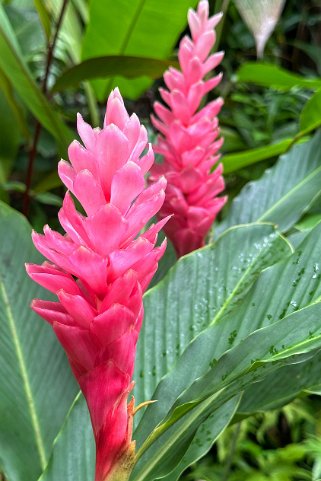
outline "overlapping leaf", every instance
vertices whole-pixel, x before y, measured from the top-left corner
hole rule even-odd
[[[186,13],[188,8],[196,5],[198,1],[190,0],[178,0],[174,2],[167,0],[160,2],[156,0],[124,0],[116,2],[112,0],[91,0],[90,5],[90,17],[83,43],[83,60],[91,58],[109,55],[125,55],[163,59],[168,58],[171,53],[177,39],[187,22]],[[150,85],[151,81],[147,76],[128,81],[120,77],[115,77],[108,80],[100,80],[92,82],[99,99],[103,100],[108,92],[117,84],[125,97],[135,98]]]
[[[0,399],[0,464],[6,478],[11,481],[32,481],[36,480],[49,459],[53,441],[59,430],[77,390],[65,357],[50,327],[33,313],[29,307],[32,298],[46,295],[43,290],[28,278],[24,270],[24,263],[26,259],[32,262],[39,262],[40,256],[36,252],[31,241],[31,230],[25,219],[4,204],[0,204],[0,230],[1,234],[0,257],[0,376],[1,380]]]
[[[37,86],[29,71],[27,66],[24,61],[15,42],[13,33],[10,25],[2,6],[0,6],[0,67],[10,79],[14,87],[27,107],[50,133],[55,137],[59,144],[60,150],[64,151],[72,139],[72,135],[70,131],[59,114],[55,112]]]
[[[264,224],[235,227],[224,234],[216,243],[182,258],[169,273],[163,281],[146,294],[144,299],[145,319],[139,339],[135,367],[135,380],[137,381],[134,393],[138,403],[150,398],[158,382],[172,367],[189,342],[212,322],[216,322],[233,309],[240,301],[261,271],[291,253],[290,245],[274,229],[272,225]]]
[[[148,449],[137,468],[135,480],[149,479],[166,474],[165,467],[169,471],[174,467],[165,462],[167,449],[175,442],[175,429],[170,427],[174,420],[177,429],[185,440],[185,449],[189,445],[197,427],[195,412],[200,423],[204,421],[213,407],[222,405],[226,397],[236,395],[234,380],[240,390],[268,373],[268,368],[260,367],[251,375],[251,371],[258,361],[280,361],[282,366],[282,357],[309,351],[320,346],[321,318],[321,304],[316,302],[321,296],[321,277],[318,264],[321,254],[321,245],[317,243],[321,233],[320,225],[315,228],[298,249],[289,259],[265,270],[240,305],[221,320],[203,333],[190,344],[171,372],[159,384],[152,398],[163,401],[149,407],[137,428],[136,437],[139,443],[146,441],[150,432],[166,417],[168,411],[174,407],[177,398],[184,392],[188,393],[181,401],[182,407],[159,429],[167,432],[160,439]],[[200,398],[205,396],[206,390],[209,394],[203,404],[199,404]],[[225,382],[231,376],[231,387],[227,389]],[[183,416],[184,412],[195,407],[196,411]],[[280,365],[275,363],[269,365],[272,370]],[[201,379],[198,384],[192,384],[197,377]],[[290,359],[290,363],[299,361]],[[158,472],[160,465],[163,472]]]
[[[234,200],[225,219],[216,228],[216,233],[219,234],[232,225],[262,221],[269,221],[275,223],[284,232],[294,225],[321,192],[321,133],[317,133],[309,142],[295,146],[287,153],[282,156],[276,165],[266,171],[261,179],[248,183]]]

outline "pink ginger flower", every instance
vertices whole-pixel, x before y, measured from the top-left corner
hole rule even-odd
[[[146,224],[158,211],[163,203],[166,181],[163,177],[145,189],[144,175],[153,164],[154,154],[150,144],[147,153],[143,153],[147,143],[147,133],[135,114],[129,117],[118,89],[109,96],[103,129],[93,129],[78,115],[77,129],[85,147],[76,141],[72,142],[68,152],[71,165],[63,160],[59,164],[59,176],[68,189],[79,201],[85,211],[85,215],[78,212],[70,194],[66,193],[58,218],[67,235],[62,235],[44,226],[44,236],[33,232],[33,241],[36,247],[51,262],[45,262],[41,265],[27,265],[28,274],[35,281],[56,295],[58,302],[35,299],[31,308],[51,324],[66,353],[73,372],[86,399],[90,413],[96,445],[96,481],[105,481],[117,477],[122,470],[128,470],[133,461],[135,446],[132,440],[132,419],[134,411],[133,400],[127,406],[127,400],[133,385],[132,379],[137,341],[143,318],[143,307],[142,296],[157,268],[158,262],[166,247],[165,242],[159,247],[155,247],[158,232],[166,222],[166,218],[139,234]]]
[[[189,9],[188,18],[192,39],[186,36],[180,42],[178,56],[181,71],[171,67],[164,73],[164,80],[168,89],[160,89],[160,94],[167,107],[158,102],[153,105],[158,118],[152,116],[152,122],[160,133],[155,151],[163,155],[164,163],[153,166],[151,178],[152,182],[165,174],[168,183],[167,185],[165,201],[159,213],[159,218],[164,218],[170,214],[174,214],[164,229],[166,233],[173,243],[179,257],[203,246],[208,232],[218,213],[224,205],[227,197],[216,197],[224,188],[222,163],[211,173],[212,168],[219,158],[218,152],[224,140],[218,137],[219,133],[217,116],[224,102],[220,97],[199,110],[202,100],[207,93],[219,84],[222,78],[221,74],[207,80],[203,78],[222,61],[224,53],[209,54],[215,42],[214,28],[221,19],[221,13],[209,18],[208,0],[201,0],[196,11]]]

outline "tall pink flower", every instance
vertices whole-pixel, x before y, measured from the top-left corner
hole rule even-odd
[[[168,215],[174,213],[164,230],[173,243],[179,257],[204,245],[205,238],[214,220],[226,201],[226,197],[216,197],[224,188],[221,163],[212,173],[212,168],[219,158],[218,152],[223,142],[223,138],[218,138],[219,133],[217,116],[224,102],[219,98],[209,103],[203,108],[199,108],[204,96],[220,83],[221,75],[205,80],[206,75],[219,64],[224,56],[222,52],[210,55],[211,50],[215,42],[214,28],[221,18],[221,13],[209,18],[208,0],[201,0],[196,11],[189,10],[188,17],[192,38],[185,36],[180,43],[178,55],[181,71],[171,67],[163,76],[168,89],[160,89],[161,96],[166,103],[167,107],[155,101],[154,109],[158,118],[152,117],[153,123],[160,133],[155,151],[163,155],[164,160],[163,164],[153,166],[151,178],[152,181],[165,175],[168,182],[165,201],[159,213],[159,218],[164,218]]]
[[[41,265],[27,265],[27,271],[31,278],[57,296],[57,302],[34,299],[32,306],[35,311],[51,324],[68,357],[73,372],[86,399],[91,417],[96,444],[96,481],[118,478],[122,470],[126,470],[133,460],[134,446],[132,430],[133,402],[126,404],[133,384],[132,379],[136,345],[143,318],[143,307],[142,296],[157,268],[158,262],[165,249],[165,242],[159,247],[155,247],[158,232],[165,223],[165,219],[152,226],[143,234],[139,234],[150,218],[156,214],[163,203],[166,181],[163,177],[145,189],[144,175],[153,164],[154,154],[150,144],[147,153],[143,152],[147,143],[147,133],[135,114],[129,117],[117,88],[111,94],[108,100],[103,129],[93,129],[78,116],[78,131],[85,147],[75,140],[69,147],[70,164],[64,161],[59,162],[59,177],[84,208],[85,216],[77,211],[71,196],[67,191],[58,217],[66,234],[62,235],[45,226],[43,235],[33,233],[33,240],[36,247],[51,262],[45,262]]]

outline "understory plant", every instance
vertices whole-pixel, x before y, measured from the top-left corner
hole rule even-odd
[[[57,112],[49,110],[52,123],[60,125],[60,134],[68,144],[68,160],[58,162],[58,176],[67,189],[52,229],[46,224],[41,235],[31,228],[25,216],[0,201],[0,224],[3,234],[0,259],[0,475],[7,481],[139,481],[190,479],[208,471],[194,465],[210,451],[219,438],[218,450],[224,448],[223,433],[238,432],[255,413],[281,408],[307,390],[317,395],[320,391],[321,333],[321,229],[319,205],[321,194],[321,133],[311,127],[304,141],[290,147],[260,178],[247,184],[228,206],[222,164],[218,164],[223,141],[217,120],[224,101],[207,99],[222,77],[210,74],[222,61],[223,53],[212,53],[221,15],[210,16],[208,1],[203,0],[187,14],[192,37],[184,36],[178,46],[178,64],[161,63],[166,87],[159,91],[166,106],[156,101],[152,121],[159,134],[152,147],[148,132],[135,113],[130,115],[118,87],[109,94],[102,128],[93,127],[78,114],[77,129],[81,142],[71,139]],[[32,167],[24,195],[25,214],[30,212]],[[159,232],[163,229],[180,260],[175,262]],[[42,124],[38,123],[30,157],[32,165]],[[46,105],[49,78],[46,74],[40,99]],[[85,85],[89,100],[102,84]],[[217,468],[217,476],[229,475],[232,464]],[[149,288],[160,263],[162,279]],[[58,23],[62,21],[68,2],[63,2]],[[162,157],[154,164],[154,151]]]

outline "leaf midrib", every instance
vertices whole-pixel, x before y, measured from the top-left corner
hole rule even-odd
[[[221,307],[214,317],[210,324],[208,325],[212,325],[219,321],[222,316],[237,293],[240,287],[248,276],[257,262],[258,258],[262,256],[261,255],[263,252],[265,254],[267,250],[271,249],[272,245],[269,246],[269,247],[261,251],[260,256],[256,257],[253,261],[253,262],[249,264],[248,268],[246,269],[244,273],[236,284],[234,288],[230,294],[227,298],[223,303]],[[273,243],[283,237],[280,235],[276,236]]]
[[[2,298],[10,332],[11,332],[13,343],[17,358],[27,402],[27,404],[31,419],[31,424],[34,432],[36,444],[39,456],[41,469],[45,469],[47,462],[47,458],[44,443],[42,437],[40,425],[36,409],[33,395],[27,369],[21,344],[19,338],[13,313],[10,304],[8,295],[3,281],[0,276],[0,294]]]
[[[285,201],[306,183],[310,180],[320,172],[321,172],[321,167],[318,167],[300,182],[297,184],[291,189],[282,197],[258,218],[257,221],[258,222],[266,220],[266,216],[270,214],[274,210]],[[321,186],[320,189],[321,191]]]
[[[118,55],[124,55],[130,39],[136,26],[138,20],[146,0],[139,0],[138,5],[134,14],[132,17],[132,20],[123,40],[119,50]],[[107,95],[108,95],[114,82],[115,77],[111,77],[107,85],[106,90]]]
[[[162,447],[157,451],[157,455],[150,461],[143,471],[135,477],[133,481],[144,481],[146,477],[153,469],[157,464],[175,443],[180,437],[180,436],[186,432],[186,423],[183,423],[181,427],[175,431],[169,442],[164,443]],[[222,390],[219,390],[201,402],[198,406],[194,407],[194,411],[193,415],[189,419],[189,425],[191,425],[199,416],[220,394]],[[145,449],[147,450],[149,446]]]

